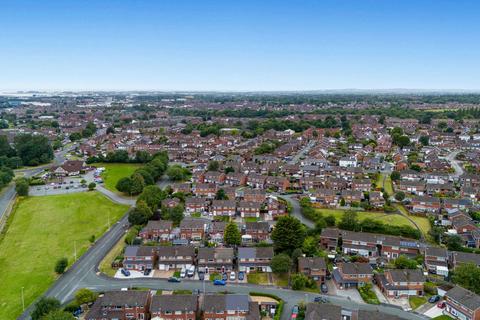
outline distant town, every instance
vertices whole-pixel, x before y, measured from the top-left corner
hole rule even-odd
[[[25,92],[0,94],[0,319],[62,320],[67,319],[104,320],[124,319],[153,320],[277,320],[292,319],[307,320],[440,319],[480,320],[480,94],[463,92],[140,92]]]

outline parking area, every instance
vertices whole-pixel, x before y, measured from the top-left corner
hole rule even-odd
[[[152,278],[154,273],[152,272],[151,271],[149,275],[144,275],[144,273],[139,271],[131,270],[129,270],[130,275],[129,276],[125,276],[121,271],[121,269],[120,269],[115,273],[114,278],[124,279],[135,278]]]
[[[73,177],[66,177],[60,180],[54,182],[50,182],[45,185],[30,186],[29,191],[29,195],[34,196],[42,196],[83,192],[88,190],[87,186],[89,183],[94,181],[94,175],[93,171],[89,171],[85,175]],[[82,180],[87,181],[82,185]]]
[[[358,303],[364,303],[362,298],[361,298],[360,294],[356,288],[351,288],[353,289],[337,289],[336,294],[336,295],[347,298],[348,299]]]
[[[444,311],[445,310],[440,308],[436,305],[435,305],[432,307],[423,314],[427,316],[430,318],[434,318],[442,315]]]

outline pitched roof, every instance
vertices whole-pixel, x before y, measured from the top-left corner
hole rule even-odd
[[[197,297],[193,295],[184,294],[186,295],[179,294],[179,295],[174,294],[172,295],[159,295],[153,296],[150,308],[150,312],[163,312],[168,311],[172,312],[177,311],[197,311]]]
[[[463,305],[471,310],[476,310],[480,308],[480,296],[470,291],[459,286],[455,286],[450,290],[446,293],[446,297],[454,300],[458,303]]]

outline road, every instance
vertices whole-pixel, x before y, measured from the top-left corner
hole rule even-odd
[[[310,152],[311,148],[315,145],[315,141],[314,140],[310,140],[307,145],[301,150],[289,161],[288,160],[288,164],[292,165],[298,163],[300,159]]]
[[[444,158],[449,161],[455,171],[456,172],[452,175],[456,178],[460,177],[464,172],[464,170],[460,162],[461,161],[456,160],[456,156],[460,153],[460,150],[456,150],[451,152]]]
[[[308,219],[303,216],[302,214],[300,205],[296,195],[288,194],[284,195],[280,194],[273,194],[276,196],[284,199],[290,202],[292,209],[291,215],[295,217],[299,220],[305,225],[310,228],[314,228],[315,227],[315,223]]]

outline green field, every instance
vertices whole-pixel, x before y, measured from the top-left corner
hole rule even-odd
[[[21,295],[21,288],[24,288],[25,301],[26,307],[43,293],[55,280],[56,276],[53,270],[58,258],[67,257],[70,265],[74,258],[74,240],[77,248],[77,257],[84,253],[90,245],[89,239],[92,234],[98,239],[108,228],[108,215],[112,224],[127,212],[128,207],[116,204],[97,192],[80,193],[39,197],[31,197],[20,200],[11,216],[10,225],[0,245],[0,319],[15,319],[22,312]]]
[[[118,192],[115,187],[117,183],[120,179],[124,177],[129,177],[137,169],[141,166],[140,164],[128,163],[97,163],[92,166],[99,167],[104,167],[106,170],[102,173],[102,177],[104,181],[105,188],[109,190],[114,192]]]
[[[393,195],[393,187],[391,179],[389,175],[384,174],[380,174],[378,177],[377,181],[375,183],[377,188],[384,188],[384,189],[389,195]]]
[[[429,232],[431,228],[431,226],[429,220],[425,217],[416,216],[414,215],[410,215],[408,211],[405,208],[405,207],[399,204],[395,204],[394,206],[404,214],[409,216],[418,226],[421,230],[425,237],[428,239],[430,238]]]
[[[375,220],[381,221],[386,224],[391,225],[399,226],[404,225],[415,227],[407,218],[398,214],[389,214],[381,212],[369,211],[358,211],[357,213],[360,221],[361,221],[367,218],[371,218]],[[345,211],[337,209],[316,209],[318,213],[322,213],[324,217],[330,215],[334,216],[337,222],[341,219]]]

